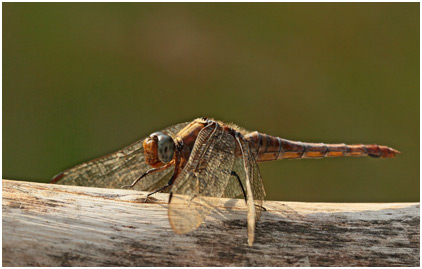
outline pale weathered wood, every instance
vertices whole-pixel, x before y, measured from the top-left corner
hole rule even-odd
[[[277,202],[271,201],[264,204],[267,209],[256,227],[256,240],[252,248],[247,245],[246,213],[243,200],[224,200],[219,204],[218,211],[206,219],[205,223],[196,230],[186,235],[176,235],[169,226],[167,215],[167,194],[157,194],[155,203],[141,203],[145,193],[129,190],[118,190],[55,185],[3,180],[3,266],[419,266],[419,203],[358,204]]]

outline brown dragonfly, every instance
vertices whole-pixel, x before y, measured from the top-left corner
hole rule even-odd
[[[288,140],[256,132],[249,132],[238,126],[206,118],[198,118],[191,122],[181,123],[153,133],[148,137],[138,141],[119,151],[76,166],[59,174],[52,179],[52,183],[112,188],[126,186],[141,190],[150,191],[146,199],[152,194],[162,191],[170,192],[168,212],[170,225],[177,234],[185,234],[199,227],[205,218],[215,207],[219,198],[243,196],[247,203],[248,239],[249,245],[253,244],[255,224],[264,209],[262,205],[265,192],[257,163],[267,161],[283,159],[315,158],[349,156],[367,156],[381,158],[393,157],[400,152],[386,146],[360,144],[356,145],[313,143],[306,143]]]

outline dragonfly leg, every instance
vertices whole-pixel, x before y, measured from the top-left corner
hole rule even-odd
[[[247,203],[247,199],[245,190],[244,189],[243,185],[238,174],[234,171],[231,171],[231,175],[236,177],[240,186],[242,190],[245,202]],[[262,206],[258,205],[254,205],[258,207],[259,207],[264,211],[266,211],[266,208]]]
[[[172,185],[170,184],[169,184],[170,182],[167,184],[152,192],[148,193],[144,201],[145,204],[148,201],[149,197],[150,196],[158,192],[160,192],[164,190],[170,186]]]
[[[149,196],[150,196],[158,192],[160,192],[171,186],[174,182],[179,173],[178,174],[178,170],[176,165],[175,171],[171,178],[168,182],[167,184],[152,192],[148,193],[144,201],[146,203],[148,200]],[[172,197],[172,193],[170,193],[169,198],[169,204],[170,202]]]
[[[268,210],[264,207],[260,205],[256,205],[255,203],[255,206],[261,208],[262,211],[266,211]]]
[[[235,171],[231,171],[231,175],[236,177],[240,186],[242,190],[245,202],[247,202],[246,193],[245,191],[242,183],[239,176]]]
[[[147,171],[139,177],[130,185],[125,185],[120,188],[131,188],[135,186],[140,180],[146,176],[151,173],[157,172],[163,170],[168,167],[167,165],[165,166],[157,168],[154,168]]]

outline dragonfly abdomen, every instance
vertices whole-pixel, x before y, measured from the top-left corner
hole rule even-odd
[[[256,160],[260,162],[281,159],[317,158],[330,157],[355,156],[367,156],[379,158],[389,158],[394,157],[400,152],[387,146],[377,145],[370,145],[358,144],[354,145],[340,144],[308,143],[297,141],[293,141],[256,132],[252,132],[245,136],[245,139],[249,141],[252,149],[256,155]]]

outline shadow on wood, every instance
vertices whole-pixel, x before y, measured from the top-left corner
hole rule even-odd
[[[268,201],[263,204],[267,209],[256,227],[256,240],[252,248],[247,245],[246,208],[243,200],[222,199],[216,212],[209,216],[197,230],[185,235],[176,235],[170,227],[167,217],[167,194],[158,194],[153,203],[141,203],[146,193],[131,190],[107,189],[67,186],[3,180],[3,266],[419,266],[419,203],[387,203],[383,204],[361,203],[305,203]]]

